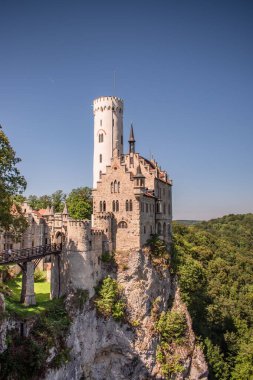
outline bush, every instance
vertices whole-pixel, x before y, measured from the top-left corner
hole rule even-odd
[[[114,255],[112,253],[108,252],[103,252],[105,253],[102,253],[101,257],[101,261],[105,263],[109,263],[113,261],[114,259]]]
[[[46,281],[46,272],[41,270],[37,268],[34,273],[34,281],[37,282],[42,282]]]
[[[102,282],[101,286],[97,290],[98,297],[95,301],[96,306],[98,310],[103,316],[108,317],[112,316],[116,320],[120,320],[124,318],[125,312],[125,302],[122,297],[122,292],[118,285],[117,281],[108,276]]]
[[[150,239],[148,239],[147,244],[150,248],[152,255],[156,256],[157,257],[166,257],[167,259],[168,254],[167,247],[165,241],[159,238],[160,237],[156,234],[152,234]]]
[[[169,343],[173,342],[180,343],[183,341],[186,333],[187,327],[185,315],[174,311],[169,311],[167,312],[162,312],[158,321],[157,321],[155,325],[156,329],[160,334],[162,339],[162,341]]]

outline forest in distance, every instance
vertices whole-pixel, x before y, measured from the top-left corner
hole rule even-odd
[[[203,347],[208,363],[210,379],[229,380],[253,380],[253,214],[234,215],[233,214],[205,222],[188,225],[177,222],[173,222],[173,237],[174,243],[173,254],[173,267],[178,276],[182,298],[187,305],[192,318],[194,330],[198,338],[199,344]]]

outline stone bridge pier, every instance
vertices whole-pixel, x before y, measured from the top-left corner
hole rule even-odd
[[[21,297],[20,302],[27,306],[33,305],[36,305],[36,301],[34,289],[34,271],[35,267],[33,261],[28,261],[30,262],[25,262],[21,265],[19,264],[22,269],[22,284]]]

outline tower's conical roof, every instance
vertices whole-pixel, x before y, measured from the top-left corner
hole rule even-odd
[[[130,134],[129,139],[128,141],[131,142],[135,142],[134,136],[133,125],[131,122]]]

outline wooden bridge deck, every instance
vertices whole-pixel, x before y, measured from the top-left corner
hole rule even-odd
[[[26,248],[18,250],[11,250],[11,253],[8,253],[8,251],[1,252],[0,255],[0,265],[12,264],[16,264],[29,261],[47,256],[53,254],[60,254],[62,251],[62,244],[47,244],[49,245],[44,245],[30,248]]]

